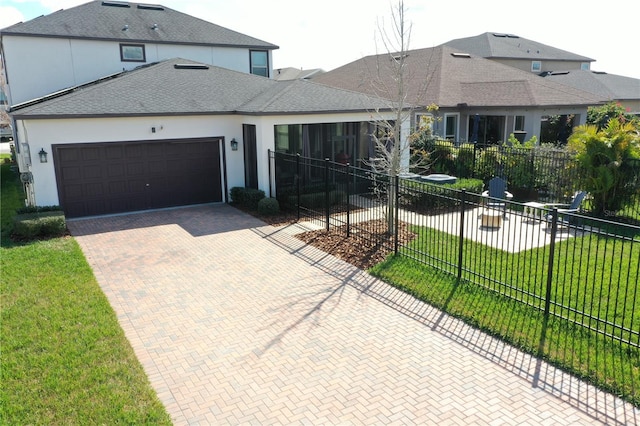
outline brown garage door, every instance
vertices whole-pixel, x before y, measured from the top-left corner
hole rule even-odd
[[[222,201],[219,139],[186,139],[180,140],[146,141],[58,145],[53,145],[53,152],[60,203],[68,217],[78,217]]]

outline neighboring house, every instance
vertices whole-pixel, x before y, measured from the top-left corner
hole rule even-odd
[[[570,70],[589,70],[594,59],[582,56],[511,34],[487,32],[476,36],[457,39],[444,43],[443,46],[448,46],[458,51],[468,53],[536,74],[547,71]]]
[[[287,68],[281,68],[273,70],[273,78],[277,80],[283,80],[306,79],[310,79],[324,72],[322,69],[312,69],[306,70],[289,67]]]
[[[129,71],[83,86],[14,107],[11,112],[16,125],[21,172],[29,203],[36,205],[61,205],[68,217],[105,214],[192,204],[227,201],[228,190],[235,186],[258,188],[268,193],[270,187],[269,150],[309,155],[318,158],[335,158],[342,151],[348,152],[354,164],[368,157],[372,144],[369,139],[371,119],[390,119],[395,115],[388,108],[388,101],[303,80],[277,81],[182,59],[171,59]]]
[[[593,93],[604,98],[609,101],[614,101],[618,102],[632,114],[640,115],[640,79],[611,74],[603,72],[589,71],[574,70],[570,71],[563,71],[544,73],[542,75],[545,79]]]
[[[605,97],[564,85],[515,68],[443,45],[431,48],[406,51],[406,77],[407,102],[425,107],[434,103],[440,109],[432,113],[424,109],[417,111],[413,122],[417,124],[419,115],[430,114],[434,115],[433,128],[434,133],[458,143],[467,142],[494,143],[507,140],[512,132],[523,140],[536,136],[540,141],[541,129],[549,116],[562,115],[572,118],[574,125],[585,124],[587,107],[604,103]],[[357,91],[394,100],[396,87],[391,69],[391,57],[388,53],[366,57],[315,77],[312,81],[343,89]],[[382,88],[391,88],[387,93]]]
[[[105,0],[91,2],[44,16],[0,30],[0,54],[4,63],[8,87],[7,94],[10,105],[16,105],[57,91],[87,83],[114,73],[132,69],[140,65],[177,57],[181,57],[238,71],[270,77],[272,65],[272,52],[277,46],[162,6]]]

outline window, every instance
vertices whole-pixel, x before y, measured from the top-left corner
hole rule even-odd
[[[250,70],[251,74],[260,75],[260,76],[269,77],[268,55],[268,51],[250,51]]]
[[[541,72],[542,68],[541,61],[532,61],[531,66],[531,71],[534,72]]]
[[[458,114],[445,114],[445,139],[450,140],[455,142],[457,141],[458,119]]]
[[[142,44],[120,44],[120,51],[121,61],[126,62],[146,62],[145,50],[145,46]]]
[[[525,116],[515,116],[514,131],[524,131],[525,120]]]
[[[582,63],[581,64],[581,68],[579,69],[584,70],[590,70],[590,63],[588,62],[584,62]]]

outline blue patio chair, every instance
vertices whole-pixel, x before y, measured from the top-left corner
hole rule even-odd
[[[489,189],[483,192],[482,196],[487,198],[486,204],[486,208],[499,209],[503,211],[503,216],[506,216],[506,200],[513,198],[513,195],[506,190],[507,186],[507,182],[503,179],[499,177],[494,177],[489,182]]]
[[[588,192],[584,191],[576,192],[570,204],[546,204],[545,207],[548,208],[557,208],[559,220],[558,219],[558,224],[567,226],[571,224],[572,218],[571,214],[567,216],[566,214],[577,213],[580,211],[580,207],[586,196]],[[548,222],[552,220],[552,214],[548,212],[545,216]]]

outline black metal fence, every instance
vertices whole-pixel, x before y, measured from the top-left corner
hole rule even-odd
[[[426,148],[430,154],[428,161],[428,173],[443,173],[462,178],[477,178],[486,182],[494,176],[499,176],[507,180],[510,192],[514,194],[516,200],[523,201],[539,200],[553,202],[565,202],[577,191],[585,189],[578,186],[579,177],[575,159],[566,149],[546,145],[529,148],[500,145],[465,144],[456,145],[447,141],[436,141]],[[637,191],[624,215],[640,221],[640,191]],[[632,170],[631,174],[639,177],[634,185],[640,189],[640,160],[628,159],[628,165]],[[584,211],[591,212],[594,207],[588,199],[583,206]],[[624,212],[609,212],[610,217],[619,216]]]
[[[497,297],[515,304],[514,309],[528,309],[539,313],[542,333],[559,333],[568,336],[582,335],[581,340],[568,337],[554,346],[542,339],[536,354],[559,362],[564,366],[636,401],[640,401],[640,227],[600,219],[577,213],[564,213],[556,208],[491,198],[459,189],[412,180],[397,178],[329,161],[305,158],[271,152],[272,195],[279,199],[282,207],[297,211],[299,220],[319,221],[328,230],[344,232],[348,236],[372,240],[405,257],[444,272]],[[402,238],[402,231],[414,234],[412,239]]]

